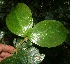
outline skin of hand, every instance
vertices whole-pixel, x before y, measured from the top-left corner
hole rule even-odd
[[[0,44],[0,62],[6,58],[12,56],[12,52],[16,49],[12,46],[3,44]]]

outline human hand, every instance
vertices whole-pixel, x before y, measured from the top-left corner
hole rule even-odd
[[[0,62],[6,58],[12,56],[11,52],[12,53],[15,49],[13,46],[3,44],[0,44]]]

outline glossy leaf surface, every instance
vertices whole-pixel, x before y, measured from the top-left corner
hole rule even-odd
[[[25,38],[16,38],[18,39],[14,38],[13,43],[15,48],[16,48],[19,46],[17,45],[21,45],[20,44],[23,40]],[[29,40],[26,41],[28,42],[23,42],[23,44],[21,44],[22,46],[20,47],[25,49],[31,46],[32,46],[32,42]]]
[[[38,63],[42,62],[43,58],[44,60],[45,55],[44,54],[40,54],[38,49],[34,47],[30,47],[27,52],[28,56],[28,64],[40,64]]]
[[[31,47],[25,50],[22,48],[18,50],[17,54],[14,54],[13,56],[6,59],[1,62],[1,64],[39,64],[39,63],[43,61],[41,60],[43,60],[45,55],[44,54],[40,54],[37,48],[33,47]]]
[[[65,41],[67,33],[66,29],[65,28],[62,24],[63,23],[58,22],[60,21],[50,20],[45,20],[43,21],[42,21],[37,24],[33,27],[33,30],[30,37],[29,37],[32,42],[42,47],[53,47],[57,46],[61,44]]]
[[[8,58],[7,58],[0,63],[2,64],[27,64],[27,60],[26,53],[24,51],[20,51],[16,54],[15,54],[12,56]]]
[[[25,37],[25,35],[26,37],[28,33],[29,35],[29,32],[31,29],[33,25],[33,22],[32,15],[31,11],[27,5],[23,3],[18,3],[16,7],[11,10],[11,11],[6,18],[6,23],[10,31],[19,36]]]

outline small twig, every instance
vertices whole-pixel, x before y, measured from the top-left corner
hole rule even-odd
[[[22,40],[14,51],[13,53],[15,53],[15,51],[17,55],[17,52],[17,51],[24,42],[27,42],[28,38],[29,37],[25,37],[24,40]]]

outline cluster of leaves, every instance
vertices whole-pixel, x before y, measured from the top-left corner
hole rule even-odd
[[[13,56],[9,58],[8,58],[1,62],[3,64],[4,62],[4,64],[8,62],[11,64],[15,64],[19,63],[24,64],[37,64],[41,62],[44,58],[44,55],[40,55],[39,51],[34,47],[27,48],[29,47],[27,46],[26,46],[28,42],[28,38],[31,42],[30,43],[32,42],[42,47],[46,47],[50,48],[51,47],[55,47],[59,45],[64,42],[64,41],[66,38],[67,32],[65,28],[59,21],[53,20],[45,20],[40,22],[34,26],[33,25],[33,20],[31,11],[27,5],[23,3],[18,3],[16,7],[12,9],[10,13],[8,15],[6,19],[6,23],[10,31],[19,36],[24,37],[24,40],[18,43],[17,42],[15,43],[14,44],[16,48],[17,52],[16,50],[16,53],[14,52]]]
[[[62,0],[61,3],[60,3],[60,0],[58,1],[57,3],[56,0],[53,0],[53,3],[52,0],[48,0],[46,1],[46,0],[45,0],[45,2],[44,1],[42,1],[41,2],[39,0],[36,1],[34,0],[33,2],[31,0],[30,1],[26,0],[26,3],[28,3],[28,5],[30,5],[33,6],[32,10],[34,10],[33,17],[34,17],[34,21],[37,21],[38,22],[39,19],[41,20],[42,18],[44,18],[42,15],[44,15],[45,16],[45,19],[57,19],[57,20],[66,20],[67,21],[67,16],[68,16],[69,19],[69,13],[67,12],[68,8],[67,8],[67,4],[65,4],[66,5],[66,7],[63,7],[65,2],[66,3],[68,0],[67,1],[64,0],[64,1]],[[66,13],[67,14],[67,16],[64,16],[64,13]],[[57,5],[58,2],[60,3],[59,5],[61,5],[59,6]],[[35,38],[34,36],[30,36],[32,39],[33,37]],[[50,53],[50,55],[54,56],[54,52],[53,55]],[[46,9],[48,10],[48,12],[46,12]],[[32,29],[34,30],[34,29],[37,29],[38,30],[37,28],[39,28],[37,27],[37,28]],[[40,44],[36,44],[40,46]],[[49,54],[47,50],[47,54]],[[48,4],[46,5],[45,2]],[[48,64],[50,61],[48,61]],[[30,31],[32,30],[31,28]],[[17,61],[15,60],[14,62]],[[46,8],[46,6],[48,7]],[[40,15],[42,13],[42,15]],[[35,19],[35,17],[37,18]],[[41,27],[40,25],[39,27]],[[64,33],[61,31],[62,33]],[[25,35],[28,36],[28,35]],[[24,37],[24,36],[21,36]],[[51,52],[52,50],[50,51]],[[15,63],[12,63],[15,64]],[[47,1],[49,1],[47,2]],[[29,3],[31,3],[29,4]],[[56,4],[54,5],[54,4]],[[61,7],[61,6],[63,6]],[[64,10],[64,9],[66,9]],[[45,14],[45,13],[47,13]],[[37,38],[37,36],[36,37]],[[53,45],[55,45],[53,44]],[[57,45],[58,46],[58,44]],[[57,51],[55,50],[55,51]],[[13,0],[12,0],[13,1]],[[52,2],[52,3],[51,2]],[[62,4],[63,3],[63,4]],[[52,6],[53,5],[53,6]],[[55,7],[54,7],[55,6]],[[63,7],[63,8],[62,7]],[[68,14],[67,13],[68,13]],[[2,15],[3,16],[3,15]],[[35,15],[36,15],[36,16]],[[35,16],[35,17],[34,16]],[[38,19],[38,20],[37,19]],[[41,29],[41,28],[40,28]],[[36,31],[36,30],[35,30]],[[34,33],[34,32],[33,32]],[[40,32],[39,32],[40,33]],[[42,33],[41,33],[42,34]],[[32,35],[32,34],[31,34]],[[39,34],[38,34],[39,35]],[[58,37],[58,36],[57,36]],[[58,38],[59,39],[59,38]],[[44,41],[44,40],[43,40]],[[43,43],[43,42],[42,42]],[[61,44],[61,43],[60,43]],[[57,53],[58,54],[58,53]],[[17,56],[16,56],[17,57]],[[27,60],[28,61],[28,60]],[[6,62],[5,63],[6,63]],[[8,64],[8,63],[7,63]],[[68,64],[69,64],[69,63]]]
[[[38,49],[34,47],[32,47],[32,45],[30,41],[28,39],[27,43],[23,43],[20,47],[13,55],[13,56],[6,59],[1,62],[1,64],[21,64],[19,63],[24,64],[37,64],[41,62],[44,58],[45,55],[44,54],[40,54]],[[16,48],[18,44],[19,46],[19,41],[17,41],[15,46]],[[19,38],[18,40],[20,40]]]
[[[19,38],[17,39],[15,38],[13,42],[14,46],[17,50],[18,51],[11,53],[14,55],[11,57],[7,58],[1,62],[0,63],[3,64],[19,64],[17,63],[21,64],[19,63],[24,64],[37,64],[41,62],[42,62],[43,58],[44,60],[45,55],[44,54],[40,54],[38,49],[32,46],[32,44],[28,39],[27,44],[25,41],[20,47],[20,43],[18,42],[23,42],[23,38]],[[6,34],[2,31],[0,31],[0,42],[2,42],[3,44],[7,44],[6,40],[5,42],[3,42],[3,39],[5,35]],[[17,48],[18,45],[18,50]],[[25,40],[26,40],[26,39],[25,38]]]
[[[23,3],[18,3],[18,5],[13,9],[11,11],[8,15],[6,19],[6,23],[10,31],[19,36],[24,37],[29,37],[27,38],[31,40],[30,41],[42,47],[54,47],[59,45],[63,42],[65,42],[63,41],[67,38],[66,37],[67,32],[65,28],[59,21],[53,20],[45,20],[40,22],[33,27],[33,20],[31,11],[27,5]]]

